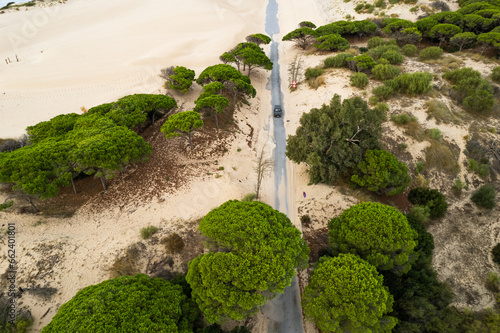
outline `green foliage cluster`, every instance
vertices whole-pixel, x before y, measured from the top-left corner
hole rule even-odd
[[[255,43],[256,40],[255,37],[249,36],[252,37],[253,42],[244,42],[240,43],[234,48],[228,52],[223,53],[220,58],[225,64],[230,63],[235,63],[238,67],[238,71],[242,65],[248,69],[248,75],[250,77],[251,69],[255,67],[259,67],[268,70],[272,70],[273,66],[272,62],[258,44]],[[263,42],[267,41],[269,37],[263,34],[261,39],[257,38],[257,40],[261,40]]]
[[[477,71],[471,68],[465,67],[466,68],[457,69],[453,71],[448,71],[443,74],[443,78],[447,79],[453,84],[452,88],[457,92],[459,99],[467,110],[478,112],[484,112],[489,110],[494,106],[493,92],[493,88],[491,84],[481,77],[481,74]]]
[[[294,30],[283,37],[281,41],[294,41],[295,45],[303,49],[305,49],[314,43],[315,39],[322,35],[318,31],[306,26],[307,27],[302,27]],[[335,31],[330,34],[335,34],[339,32]]]
[[[208,246],[213,251],[199,256],[190,262],[186,279],[192,289],[192,295],[209,323],[219,322],[227,318],[239,320],[256,313],[260,307],[277,294],[284,292],[285,287],[290,285],[293,277],[296,273],[295,268],[304,268],[307,264],[309,250],[298,229],[295,228],[286,215],[261,202],[242,202],[232,200],[209,212],[200,222],[199,230],[208,240]]]
[[[498,67],[493,68],[492,72],[490,76],[490,78],[494,81],[498,83],[500,82],[500,66]]]
[[[368,49],[372,49],[379,46],[386,45],[387,45],[389,41],[377,36],[371,38],[367,41],[367,45]]]
[[[411,180],[408,174],[407,165],[400,161],[392,154],[384,150],[367,150],[363,161],[357,165],[353,175],[351,177],[351,181],[362,187],[366,188],[370,191],[382,193],[389,196],[395,195],[403,192],[407,187]]]
[[[0,212],[4,210],[13,206],[14,202],[13,200],[10,200],[1,204],[0,205]]]
[[[425,206],[429,208],[430,216],[432,218],[439,218],[443,217],[446,212],[448,205],[445,196],[436,189],[422,188],[413,188],[409,193],[408,198],[411,203],[415,205]]]
[[[315,44],[314,42],[314,47],[321,50],[332,51],[343,51],[349,49],[350,45],[348,41],[339,34],[331,34],[318,37]]]
[[[375,62],[374,61],[370,56],[365,54],[361,54],[361,55],[355,57],[351,59],[346,59],[347,64],[350,69],[354,71],[365,71],[370,72],[373,67],[375,66]]]
[[[155,226],[146,226],[148,227],[141,228],[140,232],[141,236],[141,238],[146,239],[150,238],[153,235],[158,232],[158,228]]]
[[[348,60],[353,58],[353,55],[349,53],[341,53],[337,55],[332,57],[327,57],[324,61],[324,68],[334,68],[347,67],[347,62]]]
[[[390,64],[400,64],[404,61],[405,57],[398,51],[396,51],[390,50],[383,53],[380,57],[380,59],[384,59],[388,60]]]
[[[389,64],[376,64],[372,69],[372,74],[373,78],[379,80],[384,81],[392,79],[401,74],[401,69],[395,66],[393,66]]]
[[[488,185],[484,185],[479,188],[479,189],[475,191],[471,197],[471,201],[475,203],[478,207],[489,209],[493,209],[495,207],[496,203],[496,191],[492,186]]]
[[[318,263],[311,276],[311,281],[305,288],[302,302],[304,311],[307,317],[315,323],[322,332],[390,332],[397,322],[396,318],[385,315],[392,310],[393,298],[383,284],[383,278],[372,265],[352,254],[340,254],[339,256],[322,260]]]
[[[429,136],[433,139],[439,141],[442,139],[442,132],[437,128],[433,128],[429,130]]]
[[[367,86],[369,82],[368,77],[365,73],[357,72],[358,73],[353,73],[350,78],[350,85],[358,88],[363,89]]]
[[[376,267],[380,270],[392,270],[398,274],[407,273],[416,258],[413,250],[417,244],[416,239],[418,235],[408,224],[407,218],[395,208],[370,201],[353,206],[346,210],[338,217],[332,219],[328,224],[330,243],[334,253],[352,253],[356,254]]]
[[[177,90],[186,93],[190,88],[195,77],[195,71],[182,66],[176,66],[175,68],[171,68],[169,74],[166,78],[166,84],[167,88]]]
[[[385,81],[383,85],[377,87],[372,90],[373,94],[383,100],[387,99],[397,92],[409,95],[419,95],[428,92],[432,88],[431,84],[432,78],[432,74],[425,72],[417,72],[413,73],[405,73],[395,77],[394,79]]]
[[[399,53],[399,48],[398,46],[393,44],[386,43],[373,48],[370,48],[367,54],[369,56],[375,60],[376,60],[380,59],[382,55],[388,52],[395,52]]]
[[[158,278],[150,278],[142,273],[135,276],[124,276],[105,281],[82,289],[69,301],[61,306],[52,320],[42,331],[43,333],[58,332],[163,332],[193,332],[193,324],[199,314],[195,304],[186,296],[181,286],[175,285],[168,281]]]
[[[440,47],[433,46],[423,49],[419,54],[419,60],[424,60],[438,59],[442,57],[443,51]]]
[[[190,145],[192,150],[194,147],[192,141],[191,135],[193,130],[201,128],[204,124],[199,113],[195,111],[185,111],[172,115],[168,117],[166,122],[162,125],[161,130],[165,135],[167,139],[168,139],[185,135],[185,137]]]
[[[249,42],[253,43],[257,45],[265,44],[266,45],[270,43],[271,41],[271,37],[261,33],[256,33],[258,34],[252,34],[246,37],[247,42]]]
[[[349,170],[362,161],[366,150],[371,149],[376,149],[380,147],[379,140],[381,133],[381,124],[386,114],[378,110],[370,110],[365,101],[358,97],[347,99],[342,102],[339,95],[335,95],[329,105],[323,105],[320,109],[314,108],[308,113],[303,114],[300,120],[300,125],[295,134],[288,137],[286,156],[296,163],[305,162],[310,166],[309,174],[311,183],[323,182],[332,184],[338,176],[348,174]]]
[[[500,265],[500,243],[497,243],[492,249],[491,251],[492,255],[492,260],[499,265]]]
[[[123,97],[116,102],[92,108],[83,115],[72,114],[62,115],[26,128],[32,144],[10,152],[0,153],[0,182],[14,183],[14,188],[22,191],[26,194],[43,199],[57,195],[61,186],[67,186],[74,177],[81,173],[101,177],[104,186],[104,179],[110,179],[127,164],[142,161],[151,153],[152,147],[131,129],[141,125],[149,118],[154,121],[155,115],[165,113],[176,106],[175,100],[169,96],[139,94]]]
[[[307,80],[316,78],[322,75],[324,71],[322,68],[317,67],[311,68],[312,67],[308,68],[307,68],[305,72],[305,77]]]
[[[417,47],[415,45],[411,44],[405,44],[401,49],[402,53],[406,56],[413,57],[417,55],[418,55],[419,52]]]

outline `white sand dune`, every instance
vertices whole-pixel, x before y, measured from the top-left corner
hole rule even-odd
[[[256,0],[249,2],[234,0],[192,0],[188,2],[153,0],[144,2],[133,0],[71,0],[65,4],[10,12],[0,16],[0,119],[0,138],[21,136],[26,127],[63,113],[79,112],[82,105],[88,108],[134,93],[154,93],[161,87],[162,81],[158,76],[160,69],[172,65],[181,65],[192,68],[198,73],[207,66],[218,62],[219,55],[244,39],[247,34],[264,31],[265,0]],[[4,60],[8,58],[12,60],[8,65]],[[16,63],[16,53],[19,59]]]

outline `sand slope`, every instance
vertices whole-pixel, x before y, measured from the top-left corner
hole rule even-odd
[[[89,107],[112,101],[129,94],[157,92],[162,83],[158,75],[160,69],[172,65],[183,65],[194,69],[198,74],[207,66],[218,62],[219,55],[244,39],[247,34],[263,31],[265,0],[259,0],[251,2],[194,0],[187,2],[152,0],[145,2],[130,0],[74,0],[65,4],[10,12],[0,16],[0,116],[3,120],[0,125],[0,138],[14,137],[23,133],[26,127],[63,113],[79,112],[82,106]],[[5,58],[10,58],[11,63],[6,64]],[[16,63],[16,53],[19,59]]]

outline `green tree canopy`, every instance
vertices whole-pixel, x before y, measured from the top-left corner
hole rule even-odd
[[[489,31],[494,25],[494,19],[485,18],[479,15],[475,14],[469,14],[463,16],[461,23],[465,31],[473,32],[478,34]]]
[[[395,38],[399,45],[414,44],[416,44],[422,40],[422,33],[415,27],[410,27],[395,32],[391,37]]]
[[[122,332],[181,332],[186,333],[193,332],[193,323],[198,316],[198,310],[182,291],[182,287],[159,278],[150,278],[142,273],[135,276],[123,276],[81,289],[70,301],[62,305],[52,320],[42,331],[43,333],[78,332],[84,333],[91,332],[101,333]]]
[[[451,24],[455,25],[460,26],[464,16],[461,14],[457,12],[447,11],[442,11],[444,12],[437,13],[430,16],[438,22],[441,23]]]
[[[271,38],[264,34],[258,33],[256,34],[252,34],[246,37],[246,41],[257,45],[266,44],[266,45],[270,43],[271,42]]]
[[[489,32],[487,33],[483,33],[477,36],[477,42],[482,45],[481,54],[483,53],[488,46],[494,47],[496,51],[500,50],[500,33],[496,32]]]
[[[272,70],[273,64],[261,48],[255,44],[251,43],[239,43],[234,53],[236,58],[240,59],[244,66],[248,67],[248,76],[250,76],[251,69],[255,67],[259,67],[268,70]]]
[[[356,34],[360,37],[361,37],[375,33],[378,28],[376,24],[369,20],[362,20],[358,21],[353,22],[357,30]]]
[[[245,80],[237,79],[238,80],[234,80],[226,81],[224,84],[225,88],[233,95],[233,107],[234,109],[236,105],[236,101],[239,96],[243,96],[251,98],[254,98],[256,95],[256,91],[254,87],[249,83]]]
[[[303,21],[299,23],[299,27],[308,27],[312,29],[315,29],[316,27],[317,26],[313,23],[309,21]]]
[[[72,130],[76,122],[80,115],[73,113],[69,114],[65,114],[59,115],[53,118],[48,121],[44,121],[32,126],[28,126],[26,130],[29,136],[29,141],[33,144],[38,143],[48,138],[58,138],[63,137]]]
[[[194,110],[199,112],[204,109],[211,111],[215,117],[217,130],[219,128],[218,115],[223,112],[225,108],[229,105],[229,100],[221,95],[211,95],[201,99],[196,100],[196,106]]]
[[[162,71],[160,76],[166,80],[166,88],[177,90],[186,93],[190,88],[195,77],[195,71],[182,66],[178,66],[174,67],[172,66],[168,68],[163,70]]]
[[[392,22],[383,28],[383,31],[388,34],[390,34],[409,28],[416,27],[416,24],[410,21],[402,19],[397,19]]]
[[[342,34],[343,32],[343,28],[335,22],[318,27],[316,30],[317,36],[322,36],[332,34]]]
[[[447,79],[453,84],[452,87],[457,93],[458,101],[459,99],[467,110],[478,112],[484,112],[489,110],[494,106],[493,92],[493,88],[491,84],[481,77],[481,74],[477,71],[470,68],[466,67],[452,71],[448,71],[443,74],[443,78]]]
[[[308,47],[313,44],[315,40],[320,34],[314,30],[308,27],[303,27],[294,30],[286,35],[281,39],[284,41],[291,41],[295,42],[295,45],[305,50]]]
[[[451,24],[437,24],[431,29],[430,34],[431,37],[436,38],[440,40],[439,47],[441,46],[442,42],[447,42],[450,38],[459,33],[462,33],[462,29],[459,27],[455,25]]]
[[[208,245],[213,252],[201,255],[190,262],[186,279],[191,286],[193,296],[209,323],[220,322],[228,318],[241,320],[258,312],[258,308],[279,293],[283,293],[286,286],[290,285],[296,268],[306,268],[309,250],[298,229],[296,229],[286,215],[261,202],[242,202],[232,200],[209,212],[200,222],[199,230],[208,240]]]
[[[218,81],[214,81],[207,84],[202,87],[203,91],[195,102],[196,103],[197,101],[207,97],[220,94],[220,93],[224,88],[225,90],[225,85],[222,83]]]
[[[203,125],[203,121],[199,113],[195,111],[185,111],[169,116],[166,122],[162,125],[161,130],[165,135],[167,139],[185,135],[185,137],[190,145],[191,149],[195,148],[194,147],[192,142],[191,135],[193,130],[201,128]]]
[[[459,51],[461,51],[464,46],[473,44],[476,40],[477,36],[472,32],[462,32],[464,33],[459,33],[453,36],[450,40],[450,44],[454,45],[459,47]]]
[[[201,85],[205,85],[206,84],[214,81],[218,81],[224,84],[226,81],[242,80],[248,83],[251,83],[249,78],[230,65],[224,64],[220,64],[207,67],[199,76],[196,82]]]
[[[408,200],[413,204],[425,206],[429,207],[430,211],[430,218],[439,218],[443,217],[447,209],[448,205],[445,196],[436,189],[422,188],[414,188],[409,192],[408,196]]]
[[[351,178],[352,181],[362,187],[366,187],[369,191],[380,192],[389,196],[401,193],[407,188],[411,180],[408,174],[408,170],[406,164],[400,161],[392,154],[384,150],[367,150],[363,161],[357,165],[354,174]]]
[[[288,136],[286,156],[296,163],[305,162],[310,166],[309,174],[311,183],[323,182],[332,184],[338,176],[348,174],[349,170],[363,160],[364,153],[368,149],[378,149],[380,145],[378,140],[381,135],[381,126],[382,120],[385,116],[381,110],[369,110],[367,103],[358,97],[347,99],[342,102],[339,95],[334,95],[329,105],[323,105],[320,109],[314,108],[308,113],[301,115],[300,124],[295,135]]]
[[[430,32],[433,27],[438,24],[440,23],[431,16],[428,17],[417,20],[416,25],[418,29],[422,34],[423,36],[430,37]]]
[[[497,7],[493,5],[486,2],[478,2],[476,3],[470,4],[459,9],[455,12],[462,14],[462,15],[471,14],[484,9],[493,9],[497,8]]]
[[[306,317],[315,323],[322,332],[389,332],[397,324],[397,319],[386,315],[392,311],[393,299],[387,288],[383,284],[383,278],[372,265],[353,254],[342,254],[333,258],[321,259],[311,276],[311,282],[305,287],[302,303]]]
[[[331,34],[329,35],[325,35],[318,38],[314,44],[314,48],[315,47],[322,50],[333,51],[343,51],[350,48],[350,45],[348,41],[338,34]]]
[[[417,244],[416,239],[418,235],[409,225],[406,217],[395,208],[374,202],[365,202],[353,206],[346,210],[338,217],[332,219],[328,224],[330,243],[335,253],[351,253],[356,254],[381,270],[392,270],[399,275],[408,272],[416,258],[414,254],[414,249]]]

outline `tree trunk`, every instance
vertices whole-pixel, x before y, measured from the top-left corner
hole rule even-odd
[[[32,201],[32,198],[28,196],[28,197],[27,201],[29,202],[31,206],[35,211],[36,212],[38,213],[39,211]]]
[[[233,111],[235,108],[237,94],[236,90],[233,90]]]
[[[188,141],[190,145],[192,151],[194,148],[191,138],[191,132],[188,132],[187,135]]]
[[[71,182],[74,192],[74,194],[77,194],[76,188],[74,182],[73,177],[71,178]]]
[[[240,71],[240,63],[238,61],[236,62],[238,71]]]
[[[250,77],[250,73],[252,68],[250,64],[248,67],[249,68],[248,71],[248,77]]]
[[[217,112],[214,112],[216,123],[216,128],[219,129],[219,125],[218,120]]]
[[[106,180],[105,180],[104,176],[100,176],[100,179],[104,190],[108,189],[107,188],[106,184]]]

